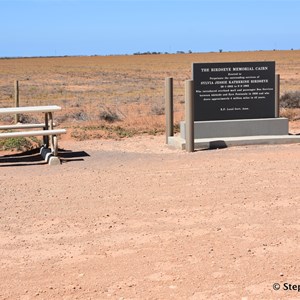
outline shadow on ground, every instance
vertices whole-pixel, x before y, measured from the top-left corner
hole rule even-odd
[[[5,155],[0,157],[0,167],[20,166],[41,165],[47,165],[47,163],[40,154],[40,148],[35,149],[19,153]],[[77,161],[84,161],[84,157],[89,157],[90,155],[84,151],[78,151],[74,152],[70,150],[60,149],[59,148],[58,155],[61,159],[61,163],[67,163]]]

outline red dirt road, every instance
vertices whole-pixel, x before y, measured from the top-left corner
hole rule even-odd
[[[74,152],[83,151],[90,155],[66,162],[57,167],[49,167],[33,159],[24,165],[0,161],[0,299],[244,299],[299,299],[300,292],[284,289],[284,283],[300,285],[300,234],[300,186],[299,182],[300,164],[300,145],[256,146],[197,152],[190,154],[164,146],[164,137],[155,137],[138,137],[121,141],[108,141],[62,142],[61,146]],[[281,285],[279,292],[273,289],[274,282]]]

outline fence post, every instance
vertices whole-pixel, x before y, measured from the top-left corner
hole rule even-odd
[[[166,144],[168,144],[168,137],[174,135],[173,124],[173,78],[170,77],[165,79],[165,105],[166,125]]]
[[[278,118],[280,114],[280,74],[276,74],[275,79],[275,117]]]
[[[194,152],[194,81],[192,80],[186,80],[185,85],[185,110],[186,134],[185,132],[186,140],[186,151],[189,152]]]
[[[19,82],[16,80],[14,83],[14,89],[15,103],[15,107],[19,107]],[[15,123],[18,123],[19,121],[19,116],[17,113],[15,116]]]

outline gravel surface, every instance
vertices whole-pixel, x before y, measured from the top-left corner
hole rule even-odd
[[[285,284],[300,284],[299,268],[300,220],[300,187],[299,183],[300,163],[300,144],[284,145],[236,147],[219,150],[198,151],[190,154],[164,146],[164,137],[137,137],[120,141],[102,141],[98,140],[79,142],[61,141],[63,162],[61,166],[49,167],[33,152],[26,157],[0,157],[0,299],[244,299],[299,299],[300,293],[294,290],[284,290]],[[273,289],[274,282],[280,284],[279,292]]]

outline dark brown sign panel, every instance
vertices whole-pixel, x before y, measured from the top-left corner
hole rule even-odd
[[[275,118],[275,62],[235,62],[233,63],[193,63],[193,76],[195,91],[195,121],[225,120],[240,119]]]

